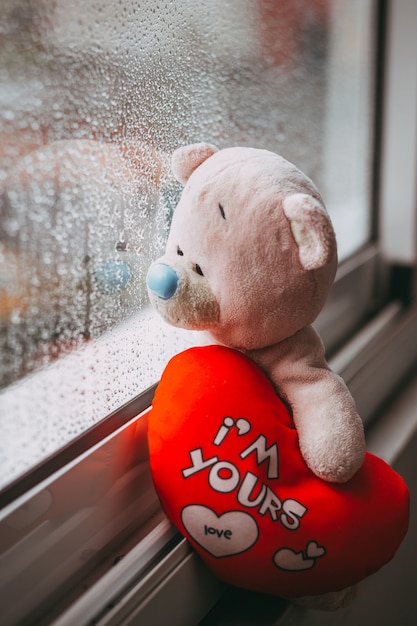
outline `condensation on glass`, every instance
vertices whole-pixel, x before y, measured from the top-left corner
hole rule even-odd
[[[166,328],[148,308],[144,279],[149,262],[162,252],[172,212],[180,190],[168,171],[171,150],[188,142],[209,141],[220,146],[247,145],[272,149],[294,162],[317,182],[335,222],[342,258],[368,240],[373,84],[373,2],[358,0],[127,0],[2,0],[0,99],[0,211],[0,376],[1,480],[4,484],[156,381],[168,357],[189,343],[188,334]]]

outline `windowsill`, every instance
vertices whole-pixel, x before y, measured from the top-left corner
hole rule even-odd
[[[105,605],[111,600],[115,603],[111,614],[126,610],[126,602],[135,614],[152,616],[175,602],[178,606],[178,626],[199,623],[222,594],[223,588],[205,568],[183,540],[150,566],[141,560],[144,544],[151,538],[148,534],[136,544],[128,548],[119,545],[146,525],[155,522],[159,507],[150,479],[145,437],[146,417],[134,413],[130,420],[55,473],[6,507],[1,513],[5,530],[12,524],[15,534],[14,543],[4,546],[2,560],[18,559],[24,568],[11,574],[7,567],[2,568],[9,573],[2,592],[10,588],[29,594],[18,610],[34,615],[35,608],[40,609],[40,593],[51,611],[51,598],[73,602],[58,618],[57,624],[83,623],[82,616],[108,610]],[[345,358],[339,358],[339,366],[347,372],[348,383],[355,388],[355,395],[364,409],[375,414],[375,403],[387,405],[381,394],[390,392],[388,382],[398,389],[399,384],[417,358],[414,341],[417,324],[417,311],[412,309],[404,313],[397,313],[395,307],[368,327],[346,349]],[[402,418],[398,408],[394,408],[369,431],[370,448],[390,461],[401,454],[415,426],[415,411],[404,411]],[[52,589],[39,589],[29,575],[35,566],[42,572],[47,563],[52,564],[54,573]],[[51,534],[47,543],[38,543],[37,534],[45,531],[42,521],[46,515],[57,549],[50,551]],[[85,593],[83,569],[89,563],[91,587]],[[77,576],[77,583],[72,582],[72,597],[68,596],[65,576]],[[126,581],[115,598],[113,576]],[[269,608],[266,614],[275,618],[285,605],[279,602],[275,609]],[[112,568],[112,556],[126,554],[116,569]],[[299,614],[291,604],[283,613],[281,620],[290,612],[299,618]],[[139,565],[147,571],[145,577],[138,577]],[[75,614],[81,619],[70,622],[65,620]],[[194,617],[183,621],[190,608]],[[398,442],[393,446],[386,443],[387,437]],[[249,602],[259,602],[250,594],[246,594]],[[96,566],[109,564],[104,571]],[[413,406],[414,396],[406,406]],[[261,599],[263,610],[266,603]]]

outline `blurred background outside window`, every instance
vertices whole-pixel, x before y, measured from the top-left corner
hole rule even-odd
[[[2,0],[0,27],[0,413],[0,489],[156,381],[169,357],[196,340],[187,333],[166,327],[149,308],[144,280],[149,263],[162,253],[173,210],[181,190],[169,172],[170,155],[175,148],[191,142],[208,141],[222,147],[245,144],[278,152],[304,170],[317,183],[336,227],[341,260],[354,254],[370,240],[375,76],[375,2],[365,0],[93,0]]]

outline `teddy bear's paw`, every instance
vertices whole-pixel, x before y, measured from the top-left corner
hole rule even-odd
[[[336,592],[330,592],[313,596],[306,596],[298,598],[291,598],[291,602],[296,605],[308,609],[327,611],[335,611],[339,609],[347,607],[354,599],[357,593],[357,585],[355,585]]]
[[[363,464],[365,453],[365,441],[363,435],[362,423],[357,430],[356,437],[352,436],[351,440],[341,446],[340,443],[340,437],[336,442],[329,437],[320,437],[315,441],[312,435],[307,441],[305,437],[300,438],[300,449],[306,463],[316,476],[326,481],[336,483],[343,483],[348,481],[353,477]]]
[[[362,463],[339,465],[335,466],[323,465],[317,465],[314,463],[307,463],[317,477],[328,482],[339,483],[344,483],[348,481],[353,477],[360,467]]]

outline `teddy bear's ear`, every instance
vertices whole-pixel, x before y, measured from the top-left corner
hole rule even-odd
[[[299,249],[299,256],[302,266],[307,270],[318,269],[325,266],[335,258],[337,253],[335,234],[329,216],[321,203],[316,199],[308,194],[296,193],[285,198],[283,204],[284,213],[290,222],[292,233]]]
[[[184,185],[195,169],[211,156],[220,150],[216,146],[206,143],[197,143],[181,147],[174,151],[172,158],[172,171],[175,178]]]

